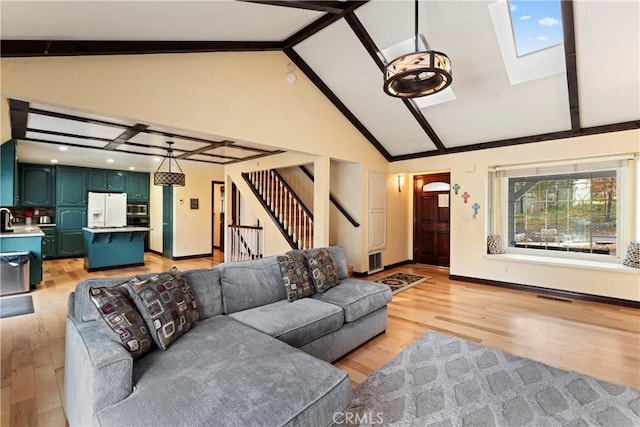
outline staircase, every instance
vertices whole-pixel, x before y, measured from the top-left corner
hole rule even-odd
[[[261,202],[293,249],[308,249],[313,247],[313,215],[275,169],[245,173],[241,174],[256,196]]]

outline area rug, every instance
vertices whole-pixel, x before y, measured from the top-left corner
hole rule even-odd
[[[33,301],[31,295],[23,295],[21,296],[9,296],[0,298],[0,318],[5,318],[17,316],[25,314],[29,314],[34,312]]]
[[[460,339],[432,332],[428,332],[355,389],[351,406],[340,421],[348,425],[433,426],[640,426],[640,389],[618,386],[576,373],[558,369],[527,359],[514,356]]]
[[[386,285],[390,287],[393,294],[403,291],[412,287],[429,279],[432,276],[426,276],[404,273],[395,273],[388,276],[375,280],[375,282],[381,283]]]

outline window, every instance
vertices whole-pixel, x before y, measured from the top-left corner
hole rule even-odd
[[[508,0],[513,38],[515,43],[516,52],[518,57],[539,51],[563,43],[563,37],[561,13],[559,0],[547,1],[530,1]]]
[[[511,247],[610,255],[616,255],[617,237],[617,225],[618,175],[616,169],[598,172],[561,174],[557,175],[516,177],[508,179],[508,240]]]
[[[634,185],[627,185],[637,178],[628,172],[631,156],[621,156],[616,158],[580,160],[573,162],[525,166],[514,166],[496,167],[490,176],[489,196],[492,205],[488,215],[489,225],[488,229],[490,234],[503,234],[510,252],[524,254],[571,258],[591,258],[616,262],[622,257],[627,243],[633,239],[632,233],[639,213],[634,213],[633,192]],[[632,218],[623,218],[626,211],[632,214]],[[631,209],[625,211],[627,203]]]

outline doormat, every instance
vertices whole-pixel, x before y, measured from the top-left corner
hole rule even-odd
[[[13,296],[0,298],[0,318],[5,318],[34,313],[34,309],[32,297],[31,295],[23,295],[21,296]]]
[[[429,279],[432,276],[426,276],[413,274],[403,273],[395,273],[388,276],[375,280],[375,282],[381,283],[386,285],[390,287],[392,291],[392,295],[403,291]]]

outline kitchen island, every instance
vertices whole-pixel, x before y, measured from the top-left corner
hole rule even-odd
[[[145,233],[149,232],[152,228],[144,227],[127,226],[125,227],[115,227],[101,228],[83,227],[84,251],[85,255],[84,262],[84,268],[88,271],[94,271],[104,269],[128,266],[139,266],[144,265],[144,243]]]
[[[14,225],[11,232],[4,232],[0,233],[0,253],[15,252],[30,252],[32,257],[30,261],[30,278],[29,283],[32,288],[38,285],[42,280],[42,239],[44,234],[40,228],[36,226],[18,225]]]

